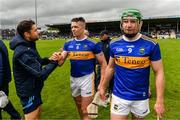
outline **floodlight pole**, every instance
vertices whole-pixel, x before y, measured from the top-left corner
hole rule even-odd
[[[37,26],[38,26],[37,19],[37,0],[35,0],[35,21]]]
[[[179,21],[177,21],[177,34],[179,31]]]

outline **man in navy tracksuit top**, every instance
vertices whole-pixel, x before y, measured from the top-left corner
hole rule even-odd
[[[4,43],[0,40],[0,90],[3,91],[8,97],[9,91],[9,85],[8,85],[11,80],[11,73],[9,61],[8,56],[8,52],[6,47]],[[11,116],[11,119],[21,119],[21,118],[20,114],[16,111],[11,102],[10,100],[9,102],[3,109],[5,111]],[[2,119],[1,110],[2,108],[0,108],[0,119]]]
[[[101,47],[103,54],[104,52],[105,59],[108,65],[110,56],[110,50],[109,46],[110,46],[111,39],[109,35],[109,32],[107,30],[103,30],[102,32],[101,30],[100,37],[100,41],[96,44]],[[100,63],[96,64],[96,73],[97,71],[96,75],[95,86],[96,90],[98,90],[98,87],[100,83],[101,75],[101,66],[98,64]],[[109,84],[108,91],[111,95],[113,87],[114,82],[113,77]]]
[[[24,20],[19,23],[17,27],[17,31],[18,35],[14,37],[12,41],[10,43],[10,47],[13,51],[14,49],[13,62],[13,70],[15,82],[16,90],[17,94],[20,99],[23,109],[25,115],[25,119],[39,119],[40,117],[42,100],[41,97],[41,92],[44,85],[44,82],[51,72],[57,67],[58,63],[54,59],[51,61],[47,58],[42,59],[37,51],[35,41],[37,41],[39,37],[39,32],[38,34],[37,28],[34,21],[30,20]],[[45,68],[41,66],[46,65]]]

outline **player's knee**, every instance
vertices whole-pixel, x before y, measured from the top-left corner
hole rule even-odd
[[[86,114],[87,112],[87,108],[86,107],[82,107],[81,110],[83,114]]]

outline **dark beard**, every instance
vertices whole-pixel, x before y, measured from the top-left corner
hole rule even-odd
[[[31,38],[30,37],[31,41],[36,41],[40,38],[36,37],[38,38]]]
[[[122,29],[122,33],[123,33],[125,37],[130,38],[136,37],[135,36],[139,33],[129,34],[125,33]]]
[[[124,35],[128,38],[132,38],[136,36],[137,34],[138,33],[134,34],[128,34],[124,33]]]

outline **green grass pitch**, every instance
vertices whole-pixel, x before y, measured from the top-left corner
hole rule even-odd
[[[61,67],[56,68],[56,69],[48,78],[45,83],[45,85],[42,92],[43,105],[42,106],[43,111],[42,112],[41,119],[79,119],[79,117],[73,100],[71,96],[70,89],[69,77],[70,73],[70,66],[69,61],[66,61],[64,65]],[[166,112],[164,116],[165,119],[170,120],[176,120],[180,119],[180,101],[179,103],[180,97],[180,64],[179,66],[180,58],[180,39],[176,40],[172,40],[170,39],[168,40],[156,40],[159,42],[161,49],[165,72],[166,85],[165,90],[165,102]],[[39,52],[42,57],[49,56],[55,51],[57,51],[61,46],[62,48],[65,41],[66,40],[39,40],[37,43],[37,47]],[[155,102],[155,83],[153,75],[151,71],[151,75],[150,79],[151,83],[152,96],[150,99],[150,106],[151,112],[147,117],[148,120],[151,119],[153,120],[156,119],[156,115],[153,109],[153,106]],[[9,97],[12,102],[19,112],[23,115],[22,108],[22,107],[18,98],[16,95],[15,88],[13,80],[10,84],[10,92]],[[99,108],[99,117],[96,119],[109,119],[109,108]],[[9,48],[9,43],[10,42],[6,41],[5,42],[9,50],[9,58],[12,63],[12,52]],[[5,112],[4,111],[2,115],[4,119],[9,119],[9,115]]]

